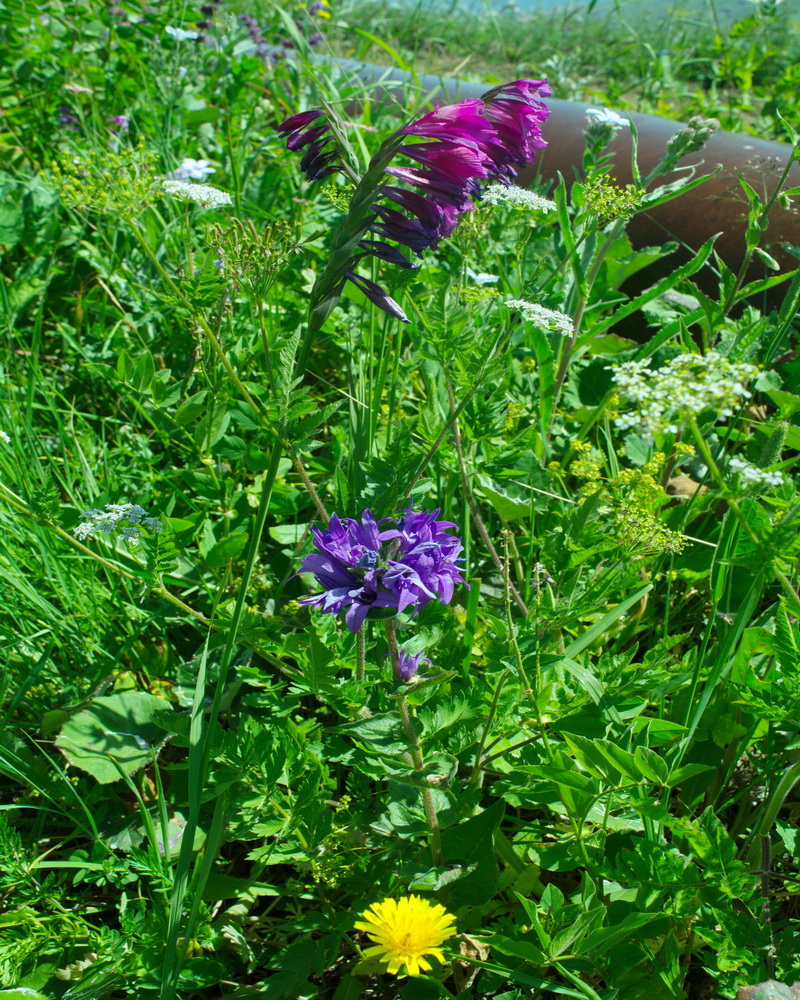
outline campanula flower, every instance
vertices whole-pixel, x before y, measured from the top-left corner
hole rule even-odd
[[[417,654],[413,654],[407,651],[405,647],[401,647],[398,651],[398,659],[396,669],[397,679],[404,682],[411,680],[417,673],[419,669],[419,663],[424,662],[431,663],[430,659],[423,656],[422,653]]]
[[[324,591],[300,601],[325,613],[345,613],[345,623],[350,631],[357,632],[368,617],[390,617],[410,608],[413,614],[434,599],[446,604],[452,600],[455,585],[464,583],[460,568],[462,543],[447,530],[457,526],[451,522],[435,520],[439,510],[414,512],[410,506],[397,518],[384,518],[378,523],[369,509],[364,510],[360,521],[333,515],[329,524],[324,530],[312,528],[317,551],[306,556],[298,572],[313,574]],[[388,522],[396,522],[394,527],[382,527]]]

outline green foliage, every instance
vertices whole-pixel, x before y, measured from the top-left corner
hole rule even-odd
[[[686,126],[654,172],[621,188],[603,142],[589,135],[576,182],[551,193],[556,209],[484,204],[415,271],[378,274],[413,322],[401,326],[334,284],[324,327],[306,338],[310,295],[330,259],[331,232],[359,191],[350,177],[308,186],[273,126],[297,109],[324,106],[354,176],[398,126],[397,109],[351,74],[310,62],[311,36],[321,28],[333,50],[427,72],[463,61],[489,81],[548,75],[558,95],[677,115],[718,116],[726,127],[783,136],[796,125],[797,46],[788,13],[766,0],[731,23],[621,19],[620,9],[472,15],[370,4],[205,5],[212,14],[175,7],[7,3],[0,60],[4,166],[0,176],[0,580],[0,725],[0,1000],[89,1000],[313,997],[317,1000],[568,997],[579,1000],[793,1000],[797,976],[796,796],[800,734],[797,456],[800,451],[800,364],[794,356],[800,272],[748,281],[715,256],[713,240],[649,283],[644,277],[675,245],[633,249],[628,217],[684,196],[706,178],[702,166],[657,183],[706,126]],[[397,518],[413,498],[414,509],[438,510],[464,541],[466,591],[350,633],[339,618],[299,602],[324,585],[296,572],[325,516]],[[354,923],[370,903],[414,893],[454,914],[458,931],[424,977],[390,977]],[[754,364],[756,378],[726,387],[723,407],[656,394],[680,355],[714,352],[713,377]],[[161,179],[189,157],[205,160],[233,205],[212,210],[161,198]],[[82,512],[135,503],[161,522],[132,543],[111,532],[76,533]],[[770,267],[769,195],[743,182],[748,253]],[[634,423],[616,373],[628,362],[648,365],[640,384],[655,434]],[[392,676],[393,642],[423,659],[412,683]],[[295,57],[264,62],[251,49],[290,37]],[[412,86],[397,99],[414,116],[428,99]],[[509,301],[546,308],[559,322],[536,321]],[[732,459],[749,468],[750,485],[732,475]]]

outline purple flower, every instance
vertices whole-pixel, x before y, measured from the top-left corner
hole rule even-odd
[[[117,127],[111,131],[115,134],[118,134],[127,130],[131,120],[129,116],[121,115],[116,115],[108,118],[107,120],[110,125],[116,126]]]
[[[330,126],[321,109],[314,109],[288,117],[276,128],[277,132],[285,137],[287,148],[294,151],[308,147],[301,161],[301,168],[309,180],[319,180],[337,171],[338,151],[330,133]],[[325,119],[322,124],[311,126],[321,117]]]
[[[467,100],[434,109],[396,132],[384,143],[370,166],[374,171],[376,162],[397,184],[375,185],[372,217],[355,217],[354,227],[361,232],[348,246],[357,244],[362,252],[343,267],[338,261],[331,271],[329,284],[320,284],[322,298],[341,288],[344,280],[354,281],[372,302],[391,315],[406,320],[396,303],[374,283],[356,279],[354,267],[365,254],[408,268],[406,257],[392,258],[384,241],[363,240],[369,232],[393,241],[419,255],[452,234],[462,213],[474,209],[474,202],[487,182],[511,183],[519,167],[533,161],[537,151],[546,145],[540,130],[550,111],[539,98],[551,93],[546,80],[518,80],[490,90],[480,99]],[[325,177],[339,169],[339,156],[327,121],[314,125],[324,112],[317,110],[294,115],[277,127],[291,150],[309,146],[300,166],[311,180]],[[411,166],[388,162],[396,152],[413,162]],[[390,199],[398,208],[386,206],[380,199]]]
[[[57,109],[59,113],[56,119],[57,123],[62,126],[67,130],[72,131],[79,131],[79,120],[77,116],[73,114],[71,110],[67,105],[60,104]]]
[[[420,662],[424,662],[431,663],[431,660],[421,654],[410,654],[404,646],[398,649],[398,661],[395,670],[398,680],[406,682],[410,680],[417,674]]]
[[[436,521],[438,512],[413,512],[410,505],[398,519],[385,518],[378,523],[370,510],[364,510],[360,521],[348,518],[339,519],[334,513],[326,530],[312,529],[317,551],[305,557],[299,573],[312,573],[324,591],[300,601],[325,613],[345,613],[345,623],[350,631],[357,632],[368,617],[391,617],[410,607],[414,614],[432,600],[451,601],[456,583],[463,584],[459,555],[462,549],[461,541],[445,529],[456,527],[452,522]],[[381,530],[381,524],[396,520],[396,527]],[[394,609],[389,614],[377,609]]]

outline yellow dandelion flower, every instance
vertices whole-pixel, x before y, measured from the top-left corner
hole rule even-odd
[[[398,900],[388,898],[369,907],[355,924],[356,929],[365,931],[376,944],[364,952],[366,958],[376,957],[388,963],[387,972],[398,975],[405,965],[408,975],[415,976],[432,968],[424,955],[431,955],[444,962],[444,956],[439,946],[456,933],[454,916],[448,913],[442,905],[412,895]]]

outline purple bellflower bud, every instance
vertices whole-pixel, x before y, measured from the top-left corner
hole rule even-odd
[[[420,662],[432,663],[430,659],[422,655],[422,653],[416,654],[409,653],[405,647],[398,648],[398,657],[395,672],[398,680],[405,682],[410,681],[418,672]]]

